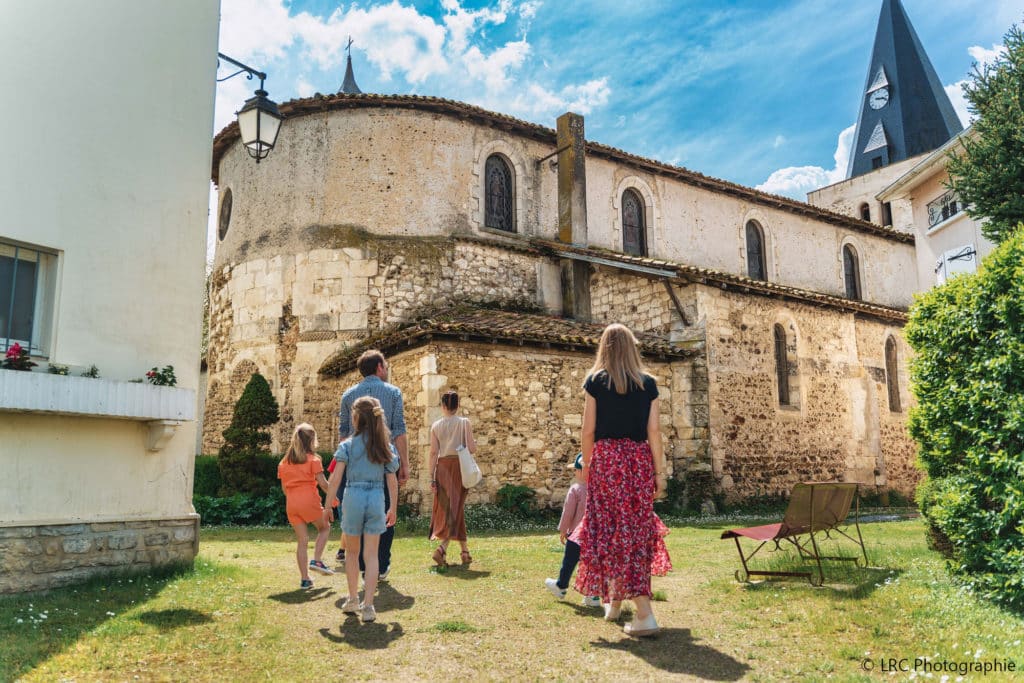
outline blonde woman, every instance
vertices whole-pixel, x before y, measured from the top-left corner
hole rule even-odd
[[[431,519],[430,540],[441,540],[433,555],[433,560],[439,566],[447,565],[446,552],[450,541],[455,540],[461,545],[461,563],[465,566],[473,562],[468,546],[464,511],[467,489],[463,487],[458,455],[456,449],[463,444],[472,453],[476,448],[469,419],[457,415],[460,400],[457,391],[448,391],[440,397],[444,416],[433,424],[430,431],[430,470],[433,474],[431,485],[434,496]]]
[[[644,371],[634,333],[621,324],[611,324],[603,331],[594,364],[584,382],[585,398],[582,434],[584,478],[587,482],[586,513],[572,537],[582,548],[575,589],[584,595],[601,595],[607,621],[618,620],[623,599],[632,599],[636,607],[634,620],[625,626],[625,633],[635,636],[655,635],[659,629],[651,607],[651,574],[663,575],[672,568],[662,536],[667,531],[654,514],[653,501],[666,490],[665,462],[660,432],[658,390],[655,379]]]

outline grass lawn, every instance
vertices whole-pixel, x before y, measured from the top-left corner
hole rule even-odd
[[[872,567],[859,570],[846,562],[826,568],[826,586],[817,589],[798,579],[742,586],[732,577],[738,563],[733,542],[718,540],[721,529],[752,524],[752,520],[710,525],[676,525],[667,540],[676,569],[667,577],[654,579],[656,615],[664,630],[658,639],[633,640],[623,635],[621,626],[602,621],[599,609],[581,607],[576,593],[560,603],[544,590],[543,579],[556,574],[562,554],[555,532],[471,535],[472,568],[431,569],[430,545],[422,534],[401,533],[396,540],[393,572],[377,597],[378,622],[365,625],[339,611],[346,592],[343,576],[315,576],[315,590],[299,591],[292,532],[287,529],[204,529],[195,570],[161,577],[120,578],[36,595],[0,598],[0,680],[52,681],[65,680],[294,681],[356,679],[681,680],[908,680],[910,671],[882,672],[885,661],[928,657],[951,662],[1009,661],[1016,673],[968,674],[963,680],[1024,680],[1024,619],[979,601],[952,585],[938,556],[925,547],[923,524],[917,520],[862,525]]]

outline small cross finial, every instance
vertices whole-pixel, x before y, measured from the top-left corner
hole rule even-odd
[[[346,47],[348,54],[349,58],[351,55],[351,45],[352,45],[354,41],[352,39],[349,35],[348,40]]]

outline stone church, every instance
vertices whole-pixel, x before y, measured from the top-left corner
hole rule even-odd
[[[390,359],[392,381],[404,390],[412,472],[402,502],[422,506],[429,502],[428,428],[440,414],[439,393],[457,389],[477,437],[484,482],[471,492],[470,502],[490,501],[504,483],[530,486],[541,504],[560,504],[571,477],[563,465],[579,450],[584,378],[604,324],[621,321],[638,333],[646,363],[661,387],[661,420],[671,474],[698,496],[720,495],[727,500],[787,493],[797,481],[856,480],[868,491],[913,492],[915,445],[905,430],[908,405],[907,346],[901,334],[916,283],[914,238],[869,215],[847,210],[848,199],[809,204],[762,192],[587,140],[582,116],[566,113],[550,128],[437,97],[363,94],[355,83],[350,61],[340,92],[295,100],[280,106],[285,118],[274,153],[261,164],[251,163],[233,123],[214,139],[213,178],[220,192],[219,231],[213,275],[203,452],[215,453],[241,390],[254,371],[267,376],[283,410],[274,445],[280,451],[296,422],[315,424],[324,450],[336,445],[339,398],[359,378],[354,361],[365,348],[380,348]],[[870,177],[926,150],[899,142],[918,138],[919,112],[905,103],[934,75],[922,50],[903,51],[904,34],[882,37],[886,17],[905,16],[898,0],[884,0],[878,35],[896,56],[869,74],[866,101],[872,113],[880,86],[890,90],[881,143],[868,134],[870,151],[884,150],[881,169],[852,168],[850,196],[872,182]],[[861,125],[875,126],[866,108]]]

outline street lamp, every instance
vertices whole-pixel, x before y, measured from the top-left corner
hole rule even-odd
[[[242,142],[251,157],[258,163],[269,154],[275,144],[283,117],[280,113],[276,103],[269,99],[263,87],[267,75],[218,52],[218,57],[240,68],[240,70],[222,79],[216,79],[220,82],[245,72],[250,80],[255,76],[260,79],[260,86],[255,92],[255,96],[247,100],[241,109],[236,113]]]

